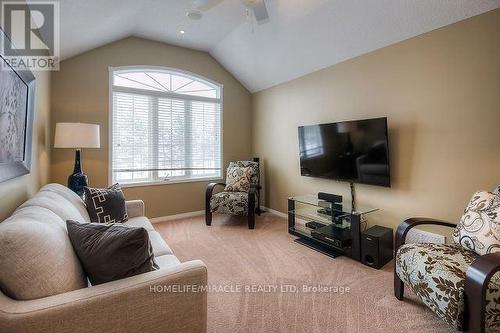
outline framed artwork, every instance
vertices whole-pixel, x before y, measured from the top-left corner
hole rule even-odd
[[[3,52],[5,43],[11,43],[9,39],[1,29],[0,32],[0,182],[30,173],[31,167],[32,140],[35,88],[35,78],[29,70],[14,70],[5,59]]]

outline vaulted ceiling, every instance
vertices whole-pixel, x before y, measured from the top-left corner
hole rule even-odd
[[[500,7],[500,0],[266,0],[269,16],[268,23],[257,24],[247,16],[244,6],[240,0],[210,0],[214,5],[205,12],[201,20],[192,20],[186,17],[186,12],[194,7],[192,0],[61,0],[61,57],[65,59],[116,40],[129,36],[137,36],[209,52],[252,92],[261,90],[335,64],[342,61],[485,12]]]

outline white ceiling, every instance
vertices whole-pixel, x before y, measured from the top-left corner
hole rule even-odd
[[[266,0],[270,19],[266,24],[249,24],[246,18],[245,8],[239,0],[211,0],[219,3],[206,12],[200,21],[189,20],[184,14],[191,8],[191,0],[61,0],[61,58],[65,59],[102,45],[132,35],[206,51],[212,55],[252,92],[258,91],[332,65],[345,60],[499,7],[500,0]],[[179,30],[184,30],[186,34],[180,35]]]

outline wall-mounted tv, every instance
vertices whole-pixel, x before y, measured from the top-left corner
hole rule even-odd
[[[390,187],[390,179],[389,148],[388,141],[387,118],[376,118],[372,119],[358,120],[307,126],[300,126],[298,130],[301,176],[307,176],[332,179],[357,183],[376,185]]]

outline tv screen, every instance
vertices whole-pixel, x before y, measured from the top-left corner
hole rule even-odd
[[[306,176],[323,178],[390,187],[389,147],[388,149],[387,118],[377,118],[362,120],[350,121],[299,127],[298,131],[299,137],[300,165],[302,176]]]

